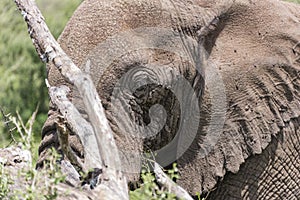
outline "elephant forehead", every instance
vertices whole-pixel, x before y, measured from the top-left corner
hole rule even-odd
[[[152,27],[154,28],[150,28],[136,29],[123,32],[102,42],[88,54],[81,67],[83,69],[92,75],[93,83],[98,83],[103,72],[114,62],[119,59],[128,60],[127,65],[131,65],[134,63],[145,63],[149,56],[154,56],[156,60],[161,60],[161,62],[166,62],[164,57],[160,55],[158,52],[168,52],[182,58],[184,60],[194,64],[194,69],[204,76],[204,71],[202,68],[202,63],[199,59],[201,51],[199,50],[197,41],[190,37],[183,38],[171,29]],[[157,54],[149,54],[145,53],[147,49],[152,50]]]
[[[209,23],[213,18],[225,12],[230,7],[231,3],[223,1],[218,1],[218,4],[209,5],[206,7],[197,4],[198,1],[160,0],[112,0],[99,0],[95,1],[91,0],[86,0],[81,4],[72,17],[59,39],[61,45],[68,55],[74,60],[75,64],[80,65],[85,56],[100,43],[108,38],[125,31],[146,27],[166,28],[184,32],[190,34],[198,30]]]

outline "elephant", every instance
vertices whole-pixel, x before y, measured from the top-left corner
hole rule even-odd
[[[275,0],[188,0],[84,0],[74,13],[58,40],[61,46],[74,63],[91,76],[101,100],[118,146],[125,156],[136,156],[133,152],[156,152],[152,155],[162,165],[166,167],[174,161],[178,163],[180,179],[176,182],[194,196],[198,193],[207,199],[298,199],[300,195],[300,80],[300,6],[293,3]],[[59,149],[55,120],[59,114],[59,110],[50,102],[48,117],[42,131],[42,140],[39,150],[39,167],[47,156],[47,149],[52,146]],[[67,85],[71,88],[70,99],[87,120],[78,92],[62,77],[53,65],[47,65],[48,80],[51,86]],[[83,147],[77,135],[73,134],[69,138],[71,147],[80,159],[84,158]],[[139,176],[129,174],[134,171],[127,171],[129,181],[137,181]],[[125,158],[131,160],[125,164],[129,170],[132,160]]]

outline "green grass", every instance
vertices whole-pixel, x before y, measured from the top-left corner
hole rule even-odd
[[[30,165],[30,163],[24,168],[18,169],[18,175],[14,176],[10,173],[7,167],[4,163],[0,163],[0,200],[17,200],[21,199],[28,200],[33,200],[37,199],[44,200],[53,200],[57,199],[59,195],[57,187],[61,183],[65,181],[65,175],[63,175],[59,167],[56,162],[59,156],[53,148],[50,155],[49,161],[46,165],[44,170],[37,171],[34,165]],[[17,186],[13,184],[16,181],[22,181],[22,185]],[[63,193],[64,195],[67,191]]]
[[[43,170],[37,171],[35,168],[37,155],[37,151],[33,135],[33,126],[37,112],[37,109],[26,123],[21,119],[20,115],[14,116],[9,116],[9,118],[16,129],[16,134],[17,138],[14,145],[18,144],[22,149],[30,152],[31,162],[27,160],[28,163],[18,167],[18,169],[16,164],[14,170],[18,170],[17,172],[17,176],[10,173],[9,168],[6,164],[7,161],[6,159],[0,159],[0,199],[7,200],[16,200],[20,199],[29,200],[39,199],[44,200],[55,200],[58,196],[58,192],[56,186],[65,180],[65,176],[61,171],[59,166],[56,161],[60,159],[60,155],[58,155],[54,149],[51,149],[50,155],[47,161]],[[15,181],[21,182],[22,184],[18,186],[18,184],[14,185]],[[8,160],[11,159],[16,159],[8,156]],[[15,188],[16,186],[19,188]]]
[[[32,132],[37,112],[36,110],[31,116],[29,120],[25,123],[18,113],[17,116],[9,116],[9,118],[16,129],[16,136],[19,136],[15,143],[22,147],[23,150],[29,150],[32,162],[28,164],[28,168],[19,168],[17,177],[10,174],[5,164],[5,159],[0,159],[0,199],[7,200],[9,199],[16,200],[21,198],[27,200],[41,199],[42,200],[54,200],[59,196],[57,188],[58,184],[65,181],[65,175],[60,170],[59,164],[58,166],[56,161],[61,158],[59,154],[56,153],[56,150],[52,149],[43,170],[39,171],[35,170],[35,161],[37,157],[36,152],[36,146],[34,142],[34,138]],[[149,167],[146,167],[141,174],[141,183],[137,189],[129,193],[131,200],[138,200],[142,199],[155,200],[174,200],[178,199],[175,195],[171,193],[170,189],[159,185],[156,180],[154,174],[150,171]],[[178,168],[174,162],[173,168],[166,171],[170,178],[175,181],[179,179]],[[19,181],[23,181],[22,188],[13,188],[15,180]]]

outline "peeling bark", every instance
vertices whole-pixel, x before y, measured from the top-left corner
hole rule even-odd
[[[83,171],[87,171],[91,169],[96,167],[100,168],[103,166],[101,158],[99,154],[99,149],[97,145],[95,135],[92,127],[80,114],[73,104],[68,100],[67,96],[69,89],[66,87],[50,87],[49,92],[51,99],[55,105],[57,105],[60,111],[64,116],[70,127],[72,132],[74,132],[78,134],[82,143],[84,147],[84,154],[85,156],[82,168],[83,168]]]

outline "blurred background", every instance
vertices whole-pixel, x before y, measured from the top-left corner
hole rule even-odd
[[[35,144],[38,144],[40,140],[40,134],[42,126],[47,116],[48,106],[48,95],[45,83],[46,71],[44,64],[40,61],[29,37],[27,31],[27,27],[21,15],[14,4],[13,0],[1,0],[0,3],[0,87],[0,148],[6,147],[12,140],[12,133],[17,139],[19,135],[13,131],[8,131],[16,125],[9,123],[10,127],[4,125],[9,119],[3,116],[9,114],[16,117],[16,112],[20,113],[22,119],[26,123],[38,105],[38,111],[32,132]],[[37,4],[41,10],[52,33],[56,38],[59,36],[68,20],[76,8],[83,0],[37,0]],[[289,0],[298,3],[300,3],[300,0]]]
[[[45,65],[41,62],[27,33],[27,26],[24,21],[13,0],[1,0],[0,3],[0,109],[2,110],[0,113],[0,148],[7,146],[11,141],[11,135],[8,129],[4,124],[7,120],[3,115],[11,114],[14,117],[18,111],[25,124],[37,107],[38,111],[32,132],[37,143],[40,139],[41,128],[47,116],[48,104],[48,95],[45,83],[46,73]],[[56,38],[60,35],[65,25],[76,8],[83,0],[37,0],[37,4],[41,10],[52,33]],[[14,127],[14,123],[9,123],[11,129]],[[12,132],[17,139],[19,135],[13,132]]]

